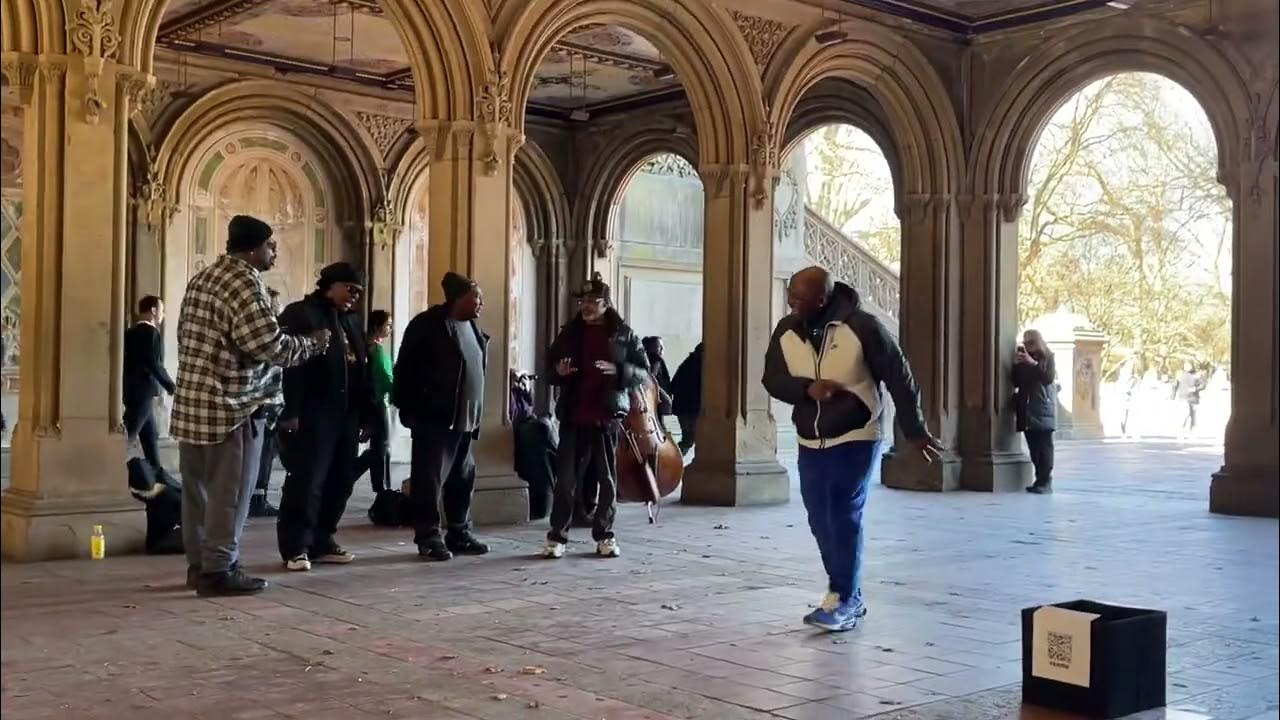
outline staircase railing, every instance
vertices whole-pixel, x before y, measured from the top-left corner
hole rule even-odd
[[[810,208],[806,207],[805,224],[805,252],[813,261],[829,270],[839,279],[854,287],[870,310],[892,325],[891,329],[896,336],[900,305],[900,280],[896,271],[870,254],[867,250],[846,235]]]

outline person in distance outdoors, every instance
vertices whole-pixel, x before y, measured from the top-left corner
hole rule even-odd
[[[1017,430],[1023,433],[1034,468],[1035,481],[1026,491],[1035,494],[1047,494],[1052,492],[1052,473],[1054,461],[1054,435],[1056,428],[1058,386],[1056,380],[1055,357],[1039,331],[1030,328],[1024,333],[1023,343],[1016,348],[1011,378],[1014,389],[1014,402]]]

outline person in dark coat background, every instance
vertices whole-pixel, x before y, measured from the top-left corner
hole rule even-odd
[[[1039,331],[1032,329],[1024,332],[1023,343],[1016,349],[1012,374],[1017,430],[1023,433],[1035,471],[1035,481],[1026,491],[1036,494],[1052,493],[1052,472],[1054,464],[1054,437],[1057,415],[1057,387],[1054,356]]]
[[[644,337],[642,343],[649,363],[650,373],[657,385],[659,398],[656,414],[665,431],[665,417],[673,414],[672,403],[672,379],[664,358],[665,348],[661,337],[655,336]]]
[[[700,413],[702,397],[702,380],[704,344],[700,342],[679,367],[671,383],[671,389],[673,397],[672,409],[680,425],[681,435],[679,446],[681,453],[685,456],[694,447],[696,439],[696,425]]]
[[[483,310],[483,293],[473,280],[449,271],[441,281],[446,301],[419,314],[407,326],[393,373],[392,398],[403,424],[412,430],[411,498],[415,519],[415,543],[420,557],[435,561],[448,561],[456,554],[484,555],[490,548],[472,535],[470,513],[475,481],[474,441],[478,438],[483,412],[488,339],[476,322]]]
[[[163,341],[159,328],[164,318],[164,307],[160,297],[148,295],[139,300],[137,310],[139,321],[124,333],[122,395],[124,406],[124,423],[129,442],[139,441],[146,461],[159,477],[165,475],[159,459],[158,434],[153,416],[155,399],[162,391],[172,395],[175,390],[175,384],[164,366]]]
[[[367,348],[364,333],[351,311],[363,291],[363,275],[350,264],[341,262],[322,268],[315,292],[285,308],[280,317],[280,325],[296,335],[327,329],[333,338],[325,353],[284,372],[284,407],[277,426],[282,446],[291,458],[282,493],[277,526],[279,553],[290,571],[307,571],[313,563],[346,564],[355,558],[333,539],[355,482],[354,468],[360,435],[369,424],[373,393],[367,365]]]

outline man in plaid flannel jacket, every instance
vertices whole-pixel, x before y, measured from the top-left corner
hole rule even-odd
[[[278,368],[297,365],[326,350],[330,333],[324,329],[305,337],[286,336],[278,325],[261,273],[274,267],[277,247],[269,225],[249,216],[235,216],[228,226],[227,254],[190,278],[181,307],[178,328],[179,348],[177,386],[171,420],[171,435],[179,441],[180,469],[183,480],[183,535],[189,567],[187,583],[203,596],[249,594],[263,591],[267,581],[247,576],[238,568],[238,546],[257,476],[268,408],[281,402],[281,374]]]

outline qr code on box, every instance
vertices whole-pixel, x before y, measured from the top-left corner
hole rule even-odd
[[[1072,635],[1050,631],[1047,633],[1048,639],[1048,660],[1051,665],[1061,668],[1070,668],[1072,661]]]

